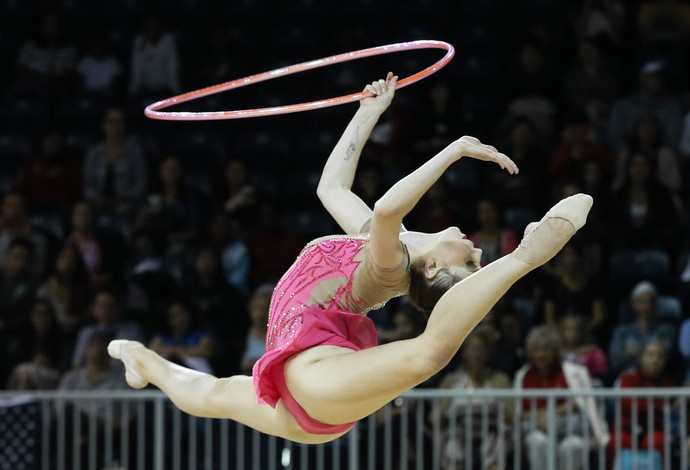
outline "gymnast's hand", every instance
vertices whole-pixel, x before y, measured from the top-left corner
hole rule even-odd
[[[391,103],[394,96],[398,77],[389,72],[385,80],[381,79],[368,84],[364,89],[365,92],[369,92],[374,94],[374,97],[365,98],[360,101],[360,107],[376,110],[382,112],[386,110]]]
[[[505,154],[498,152],[496,148],[490,145],[482,144],[477,138],[469,136],[464,136],[449,145],[455,158],[468,157],[484,161],[495,162],[510,173],[515,174],[519,172],[517,165],[508,157]]]

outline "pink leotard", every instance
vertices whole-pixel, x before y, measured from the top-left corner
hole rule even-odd
[[[320,422],[310,417],[299,405],[290,394],[285,383],[284,364],[288,358],[311,347],[319,345],[333,345],[359,350],[377,345],[377,334],[374,324],[364,313],[383,304],[392,297],[404,294],[409,282],[404,266],[390,270],[376,268],[368,257],[368,238],[361,236],[340,236],[321,239],[307,246],[275,287],[270,306],[267,337],[267,352],[253,367],[254,386],[260,403],[267,403],[274,407],[280,398],[305,431],[317,434],[333,434],[349,430],[354,424],[331,425]],[[355,280],[362,276],[361,288],[354,288]],[[385,275],[385,282],[379,283],[381,272]],[[361,270],[356,270],[364,263]]]

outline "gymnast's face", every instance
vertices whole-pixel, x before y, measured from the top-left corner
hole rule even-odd
[[[438,239],[436,244],[432,250],[431,255],[436,258],[441,266],[448,268],[451,273],[463,278],[476,271],[480,268],[481,249],[475,248],[473,243],[456,227],[451,227],[438,233]]]

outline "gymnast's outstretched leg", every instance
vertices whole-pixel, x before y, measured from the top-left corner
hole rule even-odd
[[[369,415],[393,399],[439,372],[451,360],[468,334],[516,281],[554,256],[584,223],[592,204],[591,197],[580,194],[566,199],[554,206],[540,222],[528,226],[525,236],[516,251],[488,265],[458,283],[442,296],[433,311],[423,334],[416,338],[354,352],[347,349],[328,346],[317,347],[301,353],[286,364],[286,378],[288,387],[294,397],[310,416],[329,425],[355,421]]]
[[[211,375],[186,368],[170,362],[136,341],[116,340],[110,343],[108,350],[112,357],[123,360],[126,367],[126,380],[134,388],[142,388],[150,383],[161,389],[179,409],[189,414],[201,417],[231,419],[265,433],[300,442],[311,443],[325,442],[338,437],[344,433],[329,435],[311,435],[302,430],[292,416],[279,401],[275,409],[267,405],[259,405],[251,376],[235,376],[227,378],[217,378]]]

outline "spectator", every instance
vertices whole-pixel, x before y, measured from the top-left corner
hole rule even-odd
[[[608,336],[608,325],[606,313],[606,297],[602,289],[603,281],[587,272],[587,266],[581,247],[574,243],[569,243],[557,256],[552,276],[544,294],[544,322],[552,328],[557,329],[560,320],[566,316],[574,314],[582,317],[586,323],[586,333],[596,339],[597,342],[603,344]]]
[[[89,50],[79,61],[77,65],[77,71],[80,77],[80,88],[84,94],[112,96],[115,92],[117,88],[118,82],[123,72],[121,64],[118,58],[108,50],[105,39],[99,36],[91,40]]]
[[[561,342],[557,332],[547,326],[539,326],[530,331],[526,340],[526,346],[529,362],[516,373],[514,384],[516,389],[569,389],[575,394],[573,399],[556,399],[555,408],[556,416],[549,416],[546,398],[526,398],[521,401],[518,415],[526,436],[525,441],[530,468],[534,469],[549,468],[548,453],[550,426],[556,438],[556,448],[557,466],[563,468],[582,469],[585,462],[586,450],[589,445],[583,437],[585,422],[590,425],[596,442],[604,446],[609,441],[605,423],[600,419],[593,399],[576,395],[577,391],[592,389],[591,379],[586,369],[582,366],[561,360]]]
[[[511,115],[517,117],[529,117],[541,135],[551,135],[553,131],[553,118],[557,111],[556,103],[560,102],[562,93],[557,76],[557,69],[546,55],[546,42],[535,34],[531,34],[519,44],[519,49],[515,55],[517,61],[509,72],[511,77],[510,83],[506,88],[508,92],[508,108]],[[519,165],[512,153],[506,153]]]
[[[244,240],[244,229],[237,217],[230,216],[223,212],[219,212],[214,215],[209,223],[208,232],[208,241],[220,255],[222,272],[227,282],[244,293],[248,293],[249,281],[250,258],[248,248]]]
[[[559,330],[563,347],[563,359],[584,366],[595,384],[602,385],[608,374],[608,362],[606,354],[602,349],[587,338],[586,321],[582,316],[575,314],[568,314],[559,321]]]
[[[76,203],[73,207],[71,217],[71,231],[67,237],[65,243],[66,246],[75,246],[79,251],[85,267],[91,278],[92,284],[97,285],[103,284],[102,278],[105,274],[102,272],[103,262],[103,258],[101,244],[94,232],[94,216],[92,207],[88,202],[83,201]]]
[[[383,166],[373,161],[360,163],[353,184],[353,190],[358,194],[368,207],[373,208],[374,204],[385,192],[384,181]]]
[[[129,213],[144,195],[146,187],[146,161],[144,153],[139,144],[131,137],[126,134],[125,116],[122,110],[115,108],[111,108],[105,113],[103,123],[104,141],[90,148],[87,153],[84,169],[85,186],[84,191],[87,199],[96,205],[99,210],[121,213]]]
[[[521,346],[523,342],[523,328],[516,314],[505,307],[505,301],[500,301],[484,318],[476,327],[476,331],[482,335],[487,341],[489,349],[489,358],[488,367],[512,377],[524,360],[524,350]]]
[[[258,287],[254,292],[249,301],[249,314],[251,323],[241,364],[241,369],[243,374],[251,375],[254,363],[266,352],[266,340],[269,308],[274,286],[271,284],[265,284]]]
[[[633,134],[630,140],[630,144],[619,152],[617,162],[616,175],[613,187],[618,188],[622,186],[626,178],[626,164],[631,155],[638,153],[642,153],[651,157],[656,173],[652,179],[664,186],[671,194],[675,195],[681,189],[682,181],[681,163],[678,155],[673,148],[663,144],[663,138],[658,119],[654,114],[639,117],[635,125]],[[681,208],[679,199],[676,195],[678,208]]]
[[[686,319],[681,323],[678,339],[678,349],[685,363],[685,369],[683,379],[685,384],[690,385],[690,319]]]
[[[657,310],[657,291],[653,284],[647,281],[642,281],[633,288],[630,298],[635,319],[632,323],[618,325],[614,329],[610,346],[609,357],[611,365],[615,372],[619,372],[635,366],[645,344],[652,340],[656,340],[662,343],[666,351],[672,351],[676,341],[676,327],[666,323],[660,323],[656,320]]]
[[[215,351],[215,341],[211,333],[199,328],[197,315],[191,309],[190,305],[182,301],[175,301],[169,306],[166,317],[164,330],[155,334],[149,344],[149,348],[168,360],[202,372],[213,373],[210,360]]]
[[[462,114],[457,113],[459,107],[454,92],[454,87],[447,81],[437,81],[428,89],[425,97],[424,104],[420,109],[415,125],[418,133],[414,140],[414,149],[417,154],[426,157],[437,153],[457,138],[461,133],[474,134],[468,130]]]
[[[121,439],[133,431],[121,432],[122,428],[128,427],[133,422],[134,414],[131,410],[127,413],[122,409],[122,400],[114,400],[92,399],[71,401],[69,408],[64,408],[64,401],[59,402],[56,412],[68,417],[77,416],[79,421],[75,423],[71,418],[66,420],[69,425],[63,430],[69,443],[74,442],[74,450],[80,453],[81,462],[86,462],[94,458],[99,468],[112,468],[115,461],[120,461]],[[67,372],[60,380],[59,391],[94,391],[111,392],[128,388],[122,371],[111,363],[107,350],[107,346],[112,337],[103,332],[95,332],[88,337],[84,346],[85,367]],[[112,461],[105,461],[105,445],[111,445]],[[76,462],[70,462],[73,452],[68,452],[67,468],[76,468]],[[122,462],[129,467],[130,462]],[[78,428],[81,434],[76,435]]]
[[[18,188],[34,211],[46,211],[63,209],[65,205],[73,202],[81,196],[82,180],[82,161],[66,147],[63,132],[53,128],[44,133],[41,137],[36,154],[23,167],[20,173]]]
[[[634,152],[627,161],[627,177],[623,184],[611,194],[607,217],[608,233],[612,234],[611,241],[613,249],[644,249],[655,248],[671,252],[677,248],[678,240],[677,226],[678,212],[669,191],[663,186],[655,181],[653,159],[644,153]]]
[[[446,227],[462,223],[457,221],[461,214],[456,209],[456,205],[450,201],[452,198],[449,194],[449,190],[447,185],[443,180],[439,180],[422,196],[417,207],[414,212],[414,223],[415,229],[431,233],[444,230]]]
[[[219,375],[229,376],[239,372],[241,357],[245,347],[247,331],[249,327],[249,320],[246,308],[247,303],[243,293],[226,281],[221,271],[219,256],[213,248],[203,247],[197,252],[194,262],[192,275],[185,288],[184,295],[199,313],[201,326],[214,332],[217,342],[217,354],[214,369]]]
[[[135,37],[132,51],[130,93],[134,95],[149,94],[179,94],[181,90],[177,49],[174,37],[171,33],[164,31],[160,19],[154,16],[150,16],[145,19],[141,30]]]
[[[641,66],[639,78],[639,85],[636,91],[631,95],[616,101],[613,108],[609,124],[609,143],[617,151],[622,149],[633,134],[635,125],[640,117],[650,114],[656,115],[662,130],[663,144],[675,149],[679,142],[682,123],[682,112],[679,103],[666,90],[664,82],[664,64],[659,61],[650,61]]]
[[[277,282],[282,275],[296,258],[303,246],[304,240],[298,234],[281,224],[278,207],[273,202],[265,201],[257,209],[257,224],[247,238],[246,242],[250,253],[251,279],[254,286],[263,282]]]
[[[545,202],[542,188],[547,186],[545,181],[546,171],[546,160],[543,145],[545,139],[537,133],[537,129],[533,121],[529,118],[520,116],[512,118],[508,125],[507,134],[508,142],[502,146],[504,153],[510,157],[520,169],[519,174],[509,175],[502,175],[498,172],[489,171],[485,169],[485,184],[492,188],[496,195],[494,199],[504,207],[525,207],[535,209]]]
[[[683,2],[675,0],[666,1],[648,0],[641,2],[638,12],[637,19],[638,32],[643,43],[667,48],[675,44],[682,44],[690,35],[690,6]]]
[[[186,246],[191,242],[198,228],[199,201],[192,189],[185,185],[180,161],[174,157],[167,157],[162,160],[159,167],[159,175],[158,190],[149,196],[148,203],[141,212],[133,227],[134,237],[146,242],[155,254],[184,254]]]
[[[589,0],[582,3],[577,18],[577,30],[582,37],[599,37],[613,43],[618,46],[623,45],[627,13],[626,12],[626,2],[618,0],[609,0],[593,1]]]
[[[51,273],[44,283],[40,285],[36,293],[37,297],[48,300],[54,308],[59,325],[67,332],[74,331],[82,323],[85,309],[88,303],[89,290],[88,275],[79,251],[76,247],[65,246],[58,253]]]
[[[17,349],[15,358],[11,362],[17,364],[9,378],[7,388],[11,390],[48,390],[57,388],[60,376],[59,370],[64,367],[64,336],[51,303],[45,300],[36,299],[30,308],[30,326],[26,334],[22,337]]]
[[[118,309],[114,295],[110,291],[102,290],[95,293],[90,309],[90,312],[96,323],[83,327],[79,330],[72,358],[72,366],[76,368],[83,366],[87,363],[87,346],[89,342],[89,338],[96,333],[109,336],[113,339],[127,339],[141,341],[144,339],[140,329],[136,324],[129,322],[120,320]]]
[[[603,45],[599,37],[587,37],[580,42],[578,49],[578,63],[569,70],[565,77],[565,90],[571,110],[585,114],[593,125],[593,133],[601,128],[608,117],[614,102],[618,94],[618,85],[616,77],[603,56]]]
[[[32,245],[32,253],[35,258],[33,273],[42,273],[44,265],[46,248],[44,239],[36,234],[32,233],[30,221],[26,213],[25,202],[21,193],[17,192],[10,192],[5,194],[2,200],[2,205],[0,209],[0,260],[4,259],[7,255],[8,250],[15,240],[21,238],[28,242]]]
[[[489,354],[489,343],[480,333],[474,332],[467,337],[460,350],[462,361],[460,367],[444,376],[439,386],[442,389],[460,389],[469,392],[452,399],[440,399],[429,415],[433,419],[440,415],[442,422],[442,435],[439,440],[444,468],[466,468],[469,453],[472,457],[473,467],[498,470],[501,454],[505,460],[511,449],[510,426],[505,426],[501,435],[498,430],[499,416],[512,416],[512,402],[497,399],[471,398],[471,391],[485,389],[509,389],[511,380],[504,373],[491,370],[488,366]],[[462,424],[469,414],[473,426],[469,430],[470,436],[466,436],[467,428]],[[468,437],[471,445],[470,449],[465,448]],[[455,426],[448,426],[451,421],[456,422]]]
[[[548,166],[548,171],[553,180],[554,194],[559,196],[559,191],[566,184],[570,182],[584,182],[587,164],[593,162],[597,164],[603,172],[612,172],[614,159],[610,151],[600,142],[595,134],[596,131],[590,121],[582,116],[574,116],[564,127],[560,143],[553,153]]]
[[[223,209],[230,214],[247,217],[255,210],[256,204],[256,191],[251,181],[248,168],[242,160],[236,159],[232,159],[225,165],[224,179],[221,184],[216,199],[222,202]]]
[[[33,252],[33,248],[30,242],[24,239],[17,239],[12,242],[3,259],[3,268],[0,274],[0,335],[11,335],[23,330],[27,325],[25,314],[31,302],[36,286],[36,279],[29,267]]]
[[[621,417],[620,434],[614,433],[609,443],[608,449],[612,459],[616,448],[632,448],[658,451],[664,453],[666,439],[670,437],[665,429],[665,400],[660,398],[655,400],[621,398]],[[665,373],[667,350],[662,342],[654,339],[649,341],[642,347],[634,368],[624,372],[619,376],[615,386],[620,389],[633,388],[646,388],[673,387],[678,385],[674,379]],[[651,412],[652,417],[651,424],[649,417]],[[636,415],[637,421],[633,420]]]
[[[377,325],[379,343],[384,343],[397,341],[414,338],[420,334],[423,329],[422,325],[419,321],[422,317],[417,310],[408,303],[398,302],[397,308],[393,312],[391,316],[392,328],[384,329]],[[372,316],[372,311],[367,315]]]
[[[39,29],[36,34],[22,45],[17,60],[16,90],[21,91],[48,91],[60,93],[65,92],[68,87],[73,76],[76,59],[76,49],[69,41],[60,23],[60,18],[53,14],[43,14],[40,19]]]
[[[471,234],[468,238],[474,243],[475,247],[482,249],[481,264],[484,266],[509,253],[516,249],[518,244],[516,236],[514,232],[503,225],[501,218],[501,213],[495,201],[487,198],[483,198],[477,204],[477,218],[479,223],[479,227],[477,231]]]

